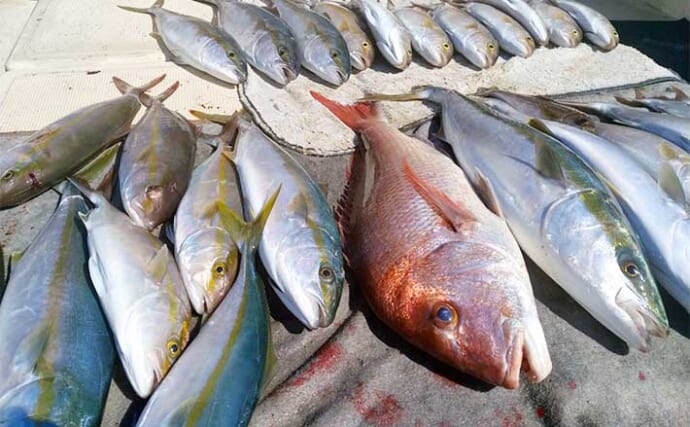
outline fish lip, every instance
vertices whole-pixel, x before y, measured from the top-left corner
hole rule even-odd
[[[506,361],[507,367],[502,381],[500,385],[508,389],[516,389],[519,387],[520,373],[522,371],[525,364],[527,362],[526,371],[530,371],[529,363],[524,359],[525,353],[524,355],[525,338],[523,329],[520,329],[512,335],[506,356]]]
[[[635,327],[639,342],[634,346],[628,343],[628,345],[635,348],[641,352],[648,352],[651,348],[651,336],[655,336],[661,338],[667,337],[669,333],[669,326],[667,320],[658,318],[652,310],[644,303],[638,299],[630,300],[626,300],[623,295],[623,291],[628,288],[621,288],[616,297],[615,301],[617,306],[627,314]]]
[[[284,65],[280,66],[280,71],[285,79],[284,82],[280,82],[284,85],[294,80],[298,77],[298,72],[297,72],[291,68],[288,64],[282,64]]]
[[[354,53],[350,56],[350,60],[352,67],[360,71],[364,70],[369,67],[368,66],[366,59],[363,55],[355,53]]]

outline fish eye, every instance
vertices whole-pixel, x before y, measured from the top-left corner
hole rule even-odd
[[[168,356],[174,359],[175,358],[179,355],[181,350],[180,345],[177,339],[170,339],[167,343]]]
[[[331,56],[333,59],[337,59],[339,57],[339,53],[337,51],[333,51],[331,52]]]
[[[236,53],[234,51],[230,51],[229,53],[228,51],[228,57],[234,59],[236,57]]]
[[[412,50],[407,50],[406,52],[408,56],[411,56],[413,54]]]
[[[328,267],[329,266],[325,266],[320,268],[319,273],[320,278],[325,281],[330,282],[334,281],[335,274],[332,268]]]
[[[640,276],[640,272],[638,267],[635,263],[631,262],[627,262],[622,265],[622,269],[623,271],[628,277],[633,278]]]
[[[226,270],[226,266],[225,262],[219,261],[215,262],[212,268],[213,274],[216,277],[221,277],[225,275]]]
[[[443,42],[442,47],[444,50],[448,50],[450,49],[450,45],[448,43],[444,43]]]
[[[487,44],[487,48],[492,51],[496,49],[496,45],[495,44],[490,42],[490,43]]]
[[[620,34],[616,31],[613,31],[613,35],[616,37],[620,36],[618,35]]]
[[[578,35],[579,33],[580,32],[576,29],[574,29],[570,32],[574,35]]]
[[[367,41],[363,41],[365,42],[362,42],[362,46],[363,48],[367,48],[369,47],[369,43]]]
[[[445,303],[443,303],[436,306],[433,311],[433,320],[435,325],[441,328],[445,328],[452,325],[456,323],[458,317],[457,313],[454,308],[449,305]]]
[[[527,36],[526,39],[528,41],[533,41],[533,38],[531,36]]]
[[[281,46],[281,47],[278,48],[278,53],[281,58],[285,58],[287,55],[287,49]]]
[[[10,169],[11,170],[7,170],[2,176],[1,179],[7,181],[12,180],[15,176],[15,171]]]

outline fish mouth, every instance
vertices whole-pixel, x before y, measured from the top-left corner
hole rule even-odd
[[[629,346],[635,348],[641,352],[648,352],[651,348],[651,336],[655,336],[661,338],[667,337],[669,333],[669,327],[667,319],[656,314],[645,304],[640,301],[636,297],[634,293],[626,288],[621,288],[616,297],[616,303],[629,317],[632,322],[636,336],[634,342],[628,341]]]
[[[369,63],[368,65],[366,59],[363,55],[356,53],[352,53],[350,57],[350,59],[352,67],[360,71],[364,70],[369,67]]]
[[[346,82],[349,78],[349,74],[339,68],[332,68],[320,73],[316,73],[318,76],[330,84],[335,86],[339,86]]]
[[[523,373],[529,382],[534,383],[538,383],[548,376],[552,368],[550,357],[543,336],[532,336],[523,326],[521,322],[512,319],[504,322],[503,326],[504,332],[508,338],[506,342],[510,343],[505,357],[506,369],[502,381],[498,384],[508,389],[517,389],[520,384],[520,373]]]
[[[298,77],[298,72],[292,69],[289,65],[285,64],[281,66],[279,70],[284,78],[284,85],[294,80]]]

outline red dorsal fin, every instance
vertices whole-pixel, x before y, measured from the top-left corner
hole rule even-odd
[[[378,116],[375,102],[362,102],[350,105],[341,104],[326,97],[315,91],[310,91],[312,97],[327,108],[346,125],[355,131],[360,128],[363,122],[367,120]]]
[[[406,160],[403,164],[403,172],[417,192],[422,196],[429,206],[437,212],[456,232],[465,231],[470,224],[477,221],[475,216],[469,211],[448,197],[445,193],[430,185],[413,171]]]

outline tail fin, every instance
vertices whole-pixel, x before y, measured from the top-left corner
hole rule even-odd
[[[138,93],[138,98],[141,103],[145,106],[149,108],[156,102],[161,103],[171,96],[178,89],[179,85],[179,81],[177,81],[169,87],[162,93],[156,96],[151,96],[142,91],[143,92]]]
[[[254,252],[258,246],[260,241],[262,232],[272,210],[279,193],[282,187],[278,188],[267,201],[264,206],[255,218],[249,223],[243,221],[239,214],[234,211],[222,202],[218,203],[221,221],[225,229],[227,229],[233,239],[240,244],[240,248],[244,244],[248,245],[249,252]],[[248,254],[242,254],[244,257]]]
[[[154,4],[151,7],[147,8],[137,8],[126,6],[122,6],[118,5],[118,7],[124,10],[130,11],[132,12],[139,13],[152,14],[152,10],[156,8],[160,8],[164,5],[164,0],[156,0]]]
[[[379,116],[376,104],[372,102],[360,102],[350,105],[345,105],[329,99],[317,92],[311,90],[312,97],[328,109],[345,124],[352,129],[356,130],[361,127],[364,122],[371,119]]]
[[[105,205],[109,203],[107,199],[99,192],[94,190],[89,187],[88,183],[78,178],[72,177],[67,178],[75,187],[91,201],[94,205],[99,206]]]
[[[135,87],[121,79],[115,76],[112,78],[113,82],[119,91],[123,94],[133,94],[137,96],[142,93],[150,89],[155,86],[163,80],[166,76],[166,73],[159,76],[139,87]]]
[[[222,148],[228,146],[234,146],[233,142],[237,134],[241,118],[243,118],[246,114],[244,110],[239,110],[231,115],[214,115],[195,110],[188,110],[191,114],[200,119],[216,123],[223,124],[223,128],[218,135],[201,134],[204,138],[200,139],[205,143],[215,148]]]

